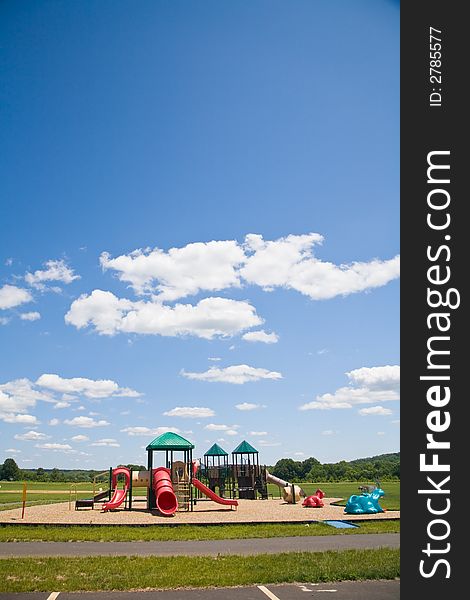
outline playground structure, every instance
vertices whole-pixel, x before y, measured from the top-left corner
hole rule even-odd
[[[133,490],[140,487],[146,488],[146,507],[148,511],[158,510],[162,516],[172,516],[178,511],[192,511],[197,503],[209,500],[230,508],[237,507],[239,499],[251,500],[268,498],[268,482],[279,486],[285,503],[294,504],[300,501],[306,495],[300,486],[285,481],[270,474],[264,466],[259,466],[259,452],[244,439],[232,452],[232,461],[229,465],[228,453],[216,443],[204,454],[202,461],[193,459],[194,444],[174,432],[166,432],[157,437],[146,447],[147,455],[147,470],[135,470],[122,466],[109,470],[109,489],[86,500],[76,500],[75,508],[93,508],[95,502],[104,501],[102,507],[104,512],[116,510],[124,504],[124,508],[130,510],[139,497],[133,497]],[[158,467],[156,452],[160,458]],[[123,483],[119,484],[119,479],[123,479]]]
[[[294,504],[300,502],[301,498],[305,497],[306,495],[303,489],[299,486],[288,482],[280,478],[276,477],[272,475],[265,469],[265,475],[267,483],[271,483],[279,487],[281,491],[283,498],[286,503],[290,503]]]
[[[385,493],[380,487],[376,487],[371,493],[364,492],[360,495],[351,495],[344,510],[345,514],[374,514],[384,512],[384,510],[379,504],[379,500]]]
[[[305,498],[302,504],[303,507],[314,508],[320,508],[324,507],[323,498],[325,497],[325,493],[321,489],[317,489],[314,495],[311,495]]]

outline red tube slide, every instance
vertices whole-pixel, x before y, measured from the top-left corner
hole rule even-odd
[[[192,482],[195,487],[205,495],[209,497],[213,501],[223,505],[238,506],[238,501],[236,500],[222,498],[216,494],[201,482],[197,479],[193,477]]]
[[[153,487],[155,492],[157,509],[164,515],[171,516],[178,510],[178,504],[176,496],[174,492],[171,480],[170,470],[164,467],[159,467],[153,471]]]
[[[130,486],[130,471],[125,467],[120,467],[113,469],[112,476],[112,488],[114,491],[113,495],[110,501],[104,503],[102,507],[104,511],[112,510],[118,508],[125,500],[128,491]],[[123,474],[125,478],[124,489],[117,489],[117,477],[119,474]]]

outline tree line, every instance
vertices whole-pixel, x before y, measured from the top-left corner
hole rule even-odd
[[[348,461],[340,461],[336,463],[322,463],[313,456],[302,461],[296,461],[290,458],[282,458],[273,466],[267,467],[270,473],[289,482],[342,481],[387,481],[400,479],[400,453],[392,453]],[[91,470],[42,469],[20,469],[13,458],[7,458],[0,467],[0,480],[10,480],[14,481],[23,480],[45,482],[92,482],[99,471]],[[133,464],[119,465],[138,470],[145,470],[146,466]]]
[[[301,461],[295,461],[289,458],[280,459],[274,466],[268,469],[270,473],[289,482],[342,481],[387,481],[400,479],[400,453],[381,455],[349,461],[340,461],[336,463],[320,463],[314,456]]]

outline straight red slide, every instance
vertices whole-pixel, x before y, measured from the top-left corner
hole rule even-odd
[[[205,495],[215,502],[224,505],[234,506],[238,506],[238,501],[233,499],[226,499],[221,497],[216,494],[196,478],[192,478],[192,482],[195,487]]]

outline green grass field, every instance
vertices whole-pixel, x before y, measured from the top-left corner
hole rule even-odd
[[[243,556],[191,557],[189,569],[188,557],[104,557],[82,558],[28,558],[0,560],[0,578],[3,592],[91,591],[147,589],[165,589],[179,587],[214,587],[297,582],[329,582],[341,580],[392,579],[399,577],[399,550],[382,548],[377,550],[351,550],[340,552],[304,553],[289,553],[274,555]]]
[[[378,533],[400,533],[400,522],[396,520],[376,521],[361,522],[359,528],[347,529],[337,529],[321,523],[303,524],[232,524],[209,527],[203,526],[182,525],[177,527],[167,527],[160,525],[143,527],[115,526],[107,526],[53,527],[45,525],[33,526],[10,525],[0,526],[0,542],[43,541],[155,541],[240,539],[297,536],[348,535]]]

